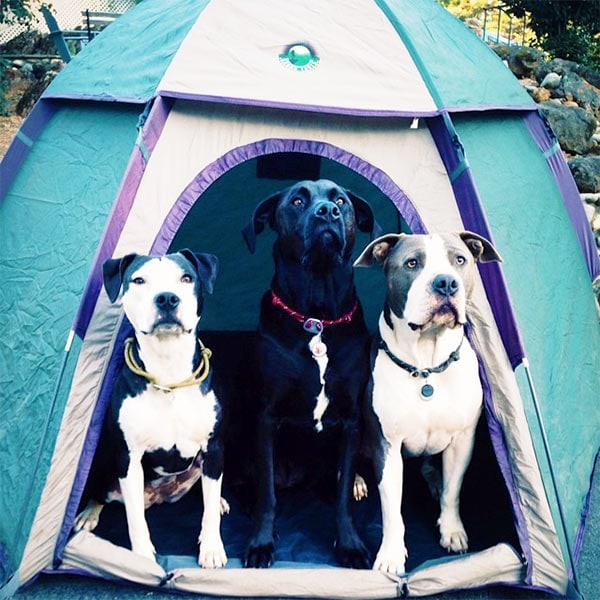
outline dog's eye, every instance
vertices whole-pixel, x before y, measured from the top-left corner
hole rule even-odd
[[[335,202],[336,202],[336,204],[341,206],[341,205],[345,204],[345,199],[341,197],[338,197]]]
[[[407,268],[410,269],[414,269],[417,267],[418,263],[418,262],[416,259],[412,258],[413,259],[409,259],[404,263]]]
[[[183,283],[190,283],[194,280],[193,279],[191,275],[186,273],[182,276],[180,281]]]
[[[455,259],[456,264],[460,266],[464,265],[467,262],[465,257],[461,255],[458,255]]]
[[[136,285],[141,285],[145,283],[145,279],[141,277],[136,277],[131,281]]]
[[[298,197],[294,197],[292,200],[292,205],[294,206],[298,206],[302,205],[303,201],[302,198]]]

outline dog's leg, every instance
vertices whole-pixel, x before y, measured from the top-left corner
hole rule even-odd
[[[461,432],[456,435],[451,443],[442,454],[443,474],[443,487],[440,502],[441,510],[438,522],[440,530],[440,545],[449,551],[464,552],[468,550],[468,538],[459,514],[459,499],[463,478],[471,458],[474,442],[475,428]]]
[[[93,531],[98,524],[101,512],[105,505],[91,498],[84,509],[76,518],[74,524],[74,531],[78,532],[79,530]]]
[[[151,559],[155,561],[155,549],[151,541],[148,527],[145,518],[144,489],[144,477],[141,463],[142,455],[132,453],[129,458],[129,462],[126,477],[118,479],[126,511],[128,530],[133,552]]]
[[[342,443],[340,455],[339,476],[337,495],[337,529],[336,554],[342,566],[353,568],[368,568],[370,563],[369,554],[356,530],[352,517],[350,508],[354,479],[354,471],[356,459],[356,450],[358,443],[358,434],[353,426],[344,426],[342,434]]]
[[[274,423],[270,417],[265,416],[259,419],[257,435],[258,445],[256,462],[259,467],[257,500],[256,505],[256,526],[248,548],[244,563],[246,567],[267,568],[272,564],[274,549],[273,529],[274,525],[276,500],[275,496],[274,481]]]
[[[405,528],[401,512],[403,476],[403,461],[401,453],[401,444],[396,443],[389,446],[385,453],[385,459],[381,479],[378,486],[381,502],[383,539],[372,569],[395,574],[403,574],[407,555],[404,538],[405,534]]]
[[[440,501],[443,486],[442,481],[442,475],[440,470],[433,462],[433,458],[430,456],[424,456],[421,467],[421,473],[424,478],[433,499],[436,501]]]
[[[225,566],[227,559],[226,553],[220,535],[220,525],[222,505],[221,491],[222,483],[222,474],[218,479],[214,479],[204,474],[202,476],[202,491],[204,507],[202,520],[201,531],[199,537],[199,556],[198,563],[204,568],[219,568]]]

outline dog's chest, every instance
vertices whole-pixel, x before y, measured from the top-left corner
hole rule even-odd
[[[145,391],[136,396],[125,398],[120,408],[118,421],[128,447],[131,452],[150,452],[160,449],[170,450],[175,447],[182,457],[195,457],[200,450],[206,450],[208,440],[216,425],[218,405],[216,398],[212,390],[204,396],[197,385],[166,392],[148,386]]]
[[[463,349],[460,361],[453,364],[444,372],[430,375],[427,379],[416,378],[394,364],[380,350],[374,366],[373,408],[380,422],[384,438],[395,444],[401,443],[404,451],[411,455],[434,454],[441,452],[449,445],[456,434],[475,426],[479,417],[482,401],[482,388],[479,380],[477,360],[473,350],[469,347]],[[433,387],[433,395],[424,398],[421,390],[425,382]]]

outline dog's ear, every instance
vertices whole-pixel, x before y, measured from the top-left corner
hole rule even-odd
[[[383,230],[382,229],[375,219],[371,206],[364,200],[352,192],[345,190],[353,205],[357,224],[360,231],[369,232],[371,236],[371,240],[373,240],[382,234]]]
[[[255,209],[250,223],[243,228],[242,233],[250,253],[254,253],[256,245],[256,236],[262,232],[268,223],[273,228],[276,208],[281,196],[280,191],[259,203]]]
[[[469,231],[465,231],[458,234],[476,260],[483,262],[497,261],[502,263],[502,258],[488,239]]]
[[[398,234],[392,233],[379,237],[371,242],[367,246],[360,255],[354,262],[354,267],[370,267],[376,264],[383,264],[390,252],[398,242],[401,239],[407,235],[405,234]]]
[[[111,303],[115,302],[119,294],[123,281],[123,275],[128,267],[138,255],[133,253],[120,258],[114,259],[108,259],[104,262],[102,267],[104,287]]]
[[[209,294],[212,294],[214,287],[214,281],[218,272],[219,263],[218,259],[215,255],[207,253],[197,253],[187,248],[179,251],[194,267],[204,287]]]

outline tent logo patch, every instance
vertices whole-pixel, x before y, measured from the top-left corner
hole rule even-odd
[[[283,53],[279,53],[279,60],[281,64],[290,69],[297,71],[307,71],[314,70],[318,65],[320,60],[312,47],[305,43],[295,43],[286,47]]]

